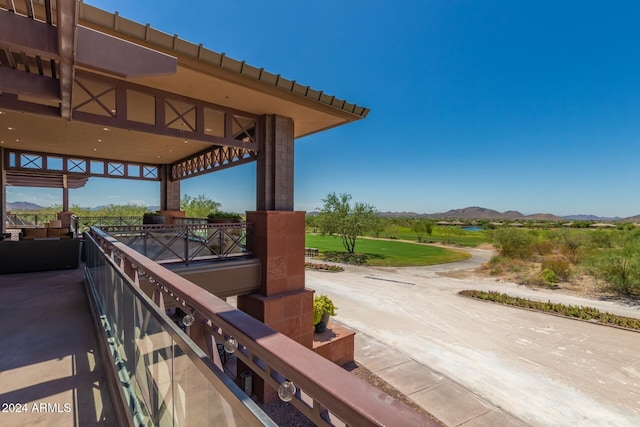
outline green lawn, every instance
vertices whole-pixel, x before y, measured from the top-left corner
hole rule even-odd
[[[422,236],[423,241],[460,245],[461,246],[475,247],[488,241],[486,235],[486,231],[468,231],[455,226],[435,226],[431,235],[426,235]],[[417,235],[407,226],[398,225],[392,231],[393,237],[403,240],[410,240],[417,241]],[[379,237],[387,237],[385,232],[381,232]]]
[[[433,246],[395,241],[359,238],[356,243],[355,252],[373,256],[368,260],[367,265],[382,266],[419,266],[446,263],[467,259],[471,256],[463,252]],[[320,253],[330,251],[344,252],[345,250],[339,237],[331,236],[323,236],[315,234],[306,234],[306,247],[318,248]]]

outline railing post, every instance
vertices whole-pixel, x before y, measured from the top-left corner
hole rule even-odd
[[[189,251],[189,239],[191,231],[190,225],[186,224],[182,224],[184,225],[180,225],[185,229],[184,250],[184,256],[185,264],[188,266],[190,262]]]

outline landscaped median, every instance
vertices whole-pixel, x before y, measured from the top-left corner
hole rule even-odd
[[[307,262],[305,264],[305,269],[319,271],[335,272],[339,272],[344,271],[344,268],[340,266],[327,264],[323,264]]]
[[[548,302],[535,301],[524,298],[516,297],[494,291],[463,290],[459,292],[460,295],[468,297],[516,307],[531,310],[598,323],[605,325],[617,327],[640,332],[640,319],[626,317],[616,315],[606,312],[602,312],[596,308]]]

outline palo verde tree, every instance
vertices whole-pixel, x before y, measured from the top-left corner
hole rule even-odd
[[[425,234],[430,235],[432,234],[433,228],[435,224],[435,221],[428,219],[421,218],[413,221],[410,226],[411,230],[417,234],[418,242],[422,242],[422,238]]]
[[[324,204],[318,216],[318,224],[322,234],[337,235],[341,237],[343,245],[348,253],[355,253],[356,238],[363,235],[374,228],[378,218],[375,207],[369,204],[358,202],[350,203],[352,196],[348,194],[340,194],[330,193],[323,201]]]
[[[206,218],[209,213],[218,211],[221,206],[219,202],[209,199],[203,194],[193,197],[186,194],[182,197],[180,205],[181,210],[185,211],[187,217],[194,218]]]

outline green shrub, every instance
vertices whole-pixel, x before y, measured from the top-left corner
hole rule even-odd
[[[532,244],[534,241],[534,237],[528,231],[511,228],[503,228],[501,229],[491,230],[490,237],[493,243],[498,249],[500,255],[509,258],[528,259],[533,253]]]
[[[554,271],[548,268],[544,268],[540,274],[543,281],[547,284],[554,284],[558,282],[558,277]]]
[[[370,255],[357,253],[339,252],[335,252],[329,251],[323,253],[323,259],[327,261],[335,262],[354,265],[365,265],[372,256]]]
[[[542,256],[547,255],[552,253],[554,247],[553,243],[547,240],[543,241],[539,241],[531,243],[531,248],[533,252],[537,254]]]
[[[323,314],[327,314],[331,316],[335,316],[336,314],[337,308],[331,299],[325,295],[315,296],[313,301],[314,307],[314,325],[320,322]]]
[[[553,272],[558,280],[563,281],[567,281],[571,274],[571,264],[567,261],[561,258],[548,258],[543,261],[541,267],[543,271],[547,269]]]

